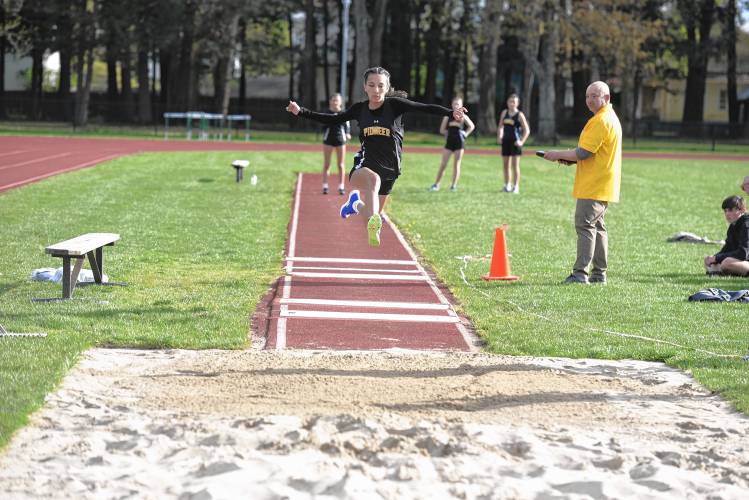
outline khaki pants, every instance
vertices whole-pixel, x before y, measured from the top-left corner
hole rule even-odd
[[[608,238],[604,218],[608,206],[608,202],[588,199],[578,199],[576,204],[575,219],[575,225],[577,236],[577,255],[572,274],[582,278],[588,276],[587,268],[592,263],[591,275],[605,276],[607,268],[608,252]]]

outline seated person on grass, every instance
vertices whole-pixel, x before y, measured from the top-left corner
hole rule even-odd
[[[721,250],[714,255],[709,255],[704,258],[705,269],[708,274],[722,274],[744,276],[749,276],[749,215],[746,211],[745,200],[739,196],[730,196],[723,201],[722,206],[726,220],[729,224],[725,244]]]

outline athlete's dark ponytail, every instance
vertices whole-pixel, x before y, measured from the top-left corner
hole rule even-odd
[[[363,78],[365,83],[366,83],[368,76],[372,74],[376,74],[383,75],[387,77],[389,91],[386,93],[386,97],[400,97],[405,98],[408,96],[407,92],[400,90],[393,89],[390,84],[390,74],[387,70],[379,66],[377,67],[368,68],[364,73]]]

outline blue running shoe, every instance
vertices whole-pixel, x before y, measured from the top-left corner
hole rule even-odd
[[[345,219],[352,215],[358,214],[359,212],[358,207],[363,203],[360,197],[360,194],[358,190],[354,190],[350,192],[349,197],[347,202],[341,206],[340,213],[341,217]]]

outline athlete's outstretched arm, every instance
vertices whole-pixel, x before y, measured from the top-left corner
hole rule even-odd
[[[315,112],[300,106],[294,101],[289,101],[289,104],[286,108],[287,111],[297,116],[313,120],[326,125],[333,125],[343,123],[356,118],[356,110],[358,103],[353,105],[345,111],[341,113],[325,113]]]
[[[463,107],[452,109],[439,105],[418,103],[404,98],[396,97],[390,97],[389,100],[392,104],[396,114],[400,114],[413,111],[426,113],[443,116],[452,116],[457,120],[462,120],[463,116],[467,113],[467,109]]]

